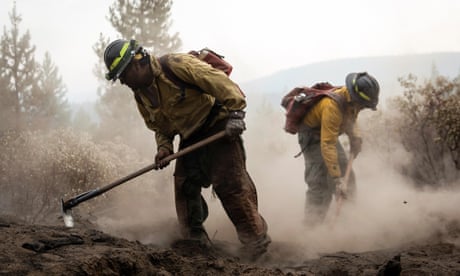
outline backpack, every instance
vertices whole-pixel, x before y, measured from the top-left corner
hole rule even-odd
[[[224,56],[221,55],[208,48],[204,48],[198,51],[193,50],[188,52],[188,53],[209,64],[213,67],[224,72],[229,77],[233,69],[233,66],[224,60]],[[185,98],[185,88],[193,89],[198,91],[205,92],[201,88],[196,85],[186,82],[179,78],[171,69],[168,62],[168,56],[167,54],[160,57],[159,60],[161,67],[167,78],[181,89],[181,99]],[[239,87],[238,88],[242,95],[245,96]]]
[[[221,55],[208,48],[203,48],[202,50],[198,51],[193,50],[189,52],[188,53],[208,63],[213,67],[222,71],[229,77],[233,69],[232,65],[228,63],[228,62],[224,60],[224,56]]]
[[[298,132],[301,121],[311,108],[324,97],[329,97],[338,103],[342,111],[344,110],[345,99],[339,95],[332,92],[339,87],[333,86],[329,83],[325,82],[320,83],[317,83],[311,87],[296,87],[293,89],[282,98],[281,104],[286,110],[286,116],[284,130],[289,133],[294,134]]]

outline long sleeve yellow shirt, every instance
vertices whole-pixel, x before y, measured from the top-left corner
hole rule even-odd
[[[333,177],[340,177],[342,173],[339,165],[336,145],[340,134],[345,133],[351,138],[360,136],[356,123],[357,116],[360,111],[350,105],[351,99],[346,87],[340,87],[333,92],[343,96],[346,100],[345,109],[343,114],[337,102],[329,97],[324,97],[304,116],[303,123],[310,128],[320,130],[321,152],[329,173]]]

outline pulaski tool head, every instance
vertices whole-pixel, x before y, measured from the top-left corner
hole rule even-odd
[[[63,199],[61,199],[61,204],[62,214],[64,221],[65,226],[69,228],[72,228],[74,225],[74,221],[71,213],[71,209],[70,208],[66,208],[65,204]]]

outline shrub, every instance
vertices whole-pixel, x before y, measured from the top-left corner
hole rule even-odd
[[[94,143],[88,134],[77,133],[69,128],[47,132],[41,131],[29,131],[18,134],[10,133],[3,135],[0,139],[0,188],[2,192],[0,196],[0,210],[30,222],[45,221],[55,218],[60,211],[60,200],[75,196],[80,193],[106,184],[135,169],[145,166],[145,162],[139,158],[134,150],[121,143],[107,142],[100,144]],[[94,208],[94,204],[84,204],[87,211]],[[104,203],[102,199],[98,204]]]
[[[406,150],[411,153],[411,162],[406,168],[406,173],[421,185],[448,185],[458,180],[460,165],[460,110],[458,106],[460,99],[460,78],[452,80],[441,76],[436,76],[419,85],[415,76],[410,75],[399,80],[404,89],[404,95],[395,99],[394,103],[401,115],[399,119],[392,122],[399,130],[402,142]]]

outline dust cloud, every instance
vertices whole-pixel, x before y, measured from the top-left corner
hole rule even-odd
[[[445,230],[446,222],[460,219],[458,211],[458,198],[460,190],[436,191],[414,189],[411,181],[400,174],[396,169],[409,160],[402,148],[392,152],[392,163],[379,158],[380,154],[364,141],[363,150],[353,164],[357,179],[358,190],[355,200],[343,206],[338,217],[335,216],[337,206],[333,200],[325,223],[318,227],[311,227],[303,224],[306,186],[303,179],[304,166],[302,157],[296,158],[292,157],[300,151],[296,137],[283,132],[281,120],[273,122],[265,126],[272,132],[262,137],[249,130],[247,134],[248,166],[257,184],[260,201],[260,210],[267,220],[273,240],[283,241],[303,248],[306,256],[313,256],[320,253],[343,251],[353,252],[383,249],[428,239]],[[285,151],[271,150],[269,145],[277,145],[281,143],[285,144]],[[266,146],[265,150],[260,146],[261,141]]]
[[[248,170],[256,185],[258,192],[260,211],[268,223],[270,235],[274,245],[281,243],[294,248],[291,258],[299,260],[337,251],[358,252],[376,250],[406,245],[431,238],[446,230],[446,222],[459,220],[458,203],[459,190],[440,191],[420,190],[412,189],[412,183],[398,172],[397,168],[409,160],[402,149],[394,151],[391,163],[378,157],[378,153],[364,142],[363,151],[354,162],[354,169],[357,179],[358,190],[355,200],[343,206],[338,217],[335,217],[336,205],[333,199],[325,224],[317,227],[312,227],[303,223],[306,186],[303,179],[304,166],[302,157],[293,158],[299,151],[296,136],[285,133],[282,128],[284,118],[281,109],[267,113],[248,114],[247,123],[248,130],[243,134],[247,155],[247,164]],[[162,171],[156,171],[140,177],[151,179],[153,193],[145,193],[146,186],[141,184],[127,184],[118,190],[113,203],[113,209],[98,215],[97,223],[106,231],[143,242],[166,246],[179,236],[175,214],[172,176],[174,163]],[[238,243],[235,229],[222,208],[219,200],[213,196],[211,189],[203,189],[203,195],[209,206],[209,216],[205,224],[209,236],[213,239]]]

